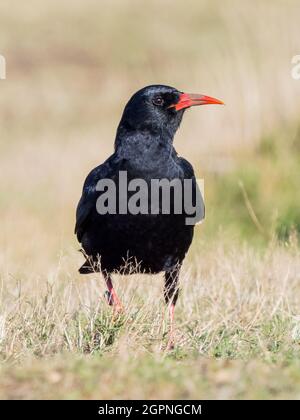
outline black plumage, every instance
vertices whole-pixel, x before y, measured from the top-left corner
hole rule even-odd
[[[79,270],[82,275],[100,270],[104,275],[109,289],[108,302],[121,307],[112,285],[110,274],[118,270],[128,274],[137,271],[152,273],[165,272],[165,297],[167,302],[171,302],[173,310],[178,294],[177,282],[180,267],[192,241],[194,225],[186,225],[187,213],[175,214],[174,209],[175,192],[171,197],[170,214],[121,214],[117,211],[116,214],[99,214],[95,205],[100,194],[96,187],[99,180],[108,178],[116,182],[118,195],[118,180],[120,171],[126,171],[128,181],[138,178],[146,181],[148,186],[153,179],[183,180],[188,179],[192,180],[193,190],[193,203],[197,205],[197,220],[204,219],[204,205],[197,186],[192,165],[177,154],[173,146],[174,136],[181,122],[184,111],[190,106],[208,103],[222,103],[209,97],[183,94],[174,88],[161,85],[154,85],[143,88],[132,96],[125,108],[117,130],[114,153],[102,164],[91,171],[84,184],[82,195],[77,208],[75,233],[88,259]],[[134,192],[128,192],[128,201]],[[161,197],[158,205],[161,212]],[[117,199],[117,209],[119,205],[119,197]],[[151,207],[151,196],[148,201]],[[196,196],[201,199],[196,201]]]

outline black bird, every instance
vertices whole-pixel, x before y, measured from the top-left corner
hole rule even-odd
[[[152,273],[165,272],[164,298],[170,309],[170,337],[168,347],[173,348],[173,328],[174,310],[178,295],[178,278],[181,265],[192,241],[195,222],[204,218],[204,204],[196,183],[193,167],[188,161],[178,155],[173,146],[173,138],[180,124],[185,110],[193,105],[223,104],[222,101],[203,95],[183,93],[172,87],[161,85],[146,86],[134,94],[126,105],[117,130],[114,152],[104,163],[92,170],[85,180],[82,195],[77,208],[75,231],[87,260],[79,270],[80,274],[85,274],[102,271],[108,288],[107,295],[108,303],[114,306],[117,311],[123,309],[113,287],[111,276],[115,271],[130,274],[136,272]],[[175,211],[176,200],[183,204],[185,191],[180,198],[174,188],[170,189],[170,212],[163,214],[163,193],[158,195],[158,202],[154,204],[152,195],[145,198],[149,206],[147,211],[130,213],[127,208],[120,210],[120,204],[127,205],[134,192],[127,190],[127,196],[121,189],[120,176],[126,174],[128,182],[137,179],[144,180],[149,188],[152,180],[179,181],[182,187],[185,180],[190,180],[192,187],[192,202],[196,217],[192,224],[186,224],[187,216],[192,216],[184,210],[179,214]],[[101,180],[112,180],[117,189],[112,189],[116,196],[116,205],[106,212],[100,212],[97,203],[102,194],[107,194],[109,190],[98,186]],[[151,205],[156,206],[156,212],[151,210]]]

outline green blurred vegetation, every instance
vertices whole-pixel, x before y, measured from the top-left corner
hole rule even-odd
[[[90,338],[92,355],[84,355],[77,353],[71,355],[66,352],[49,359],[45,364],[42,359],[29,359],[21,366],[9,363],[0,367],[0,399],[29,399],[150,399],[299,399],[300,391],[300,379],[299,344],[291,341],[288,332],[291,327],[290,320],[274,317],[262,325],[258,325],[248,331],[244,329],[221,327],[209,337],[209,333],[194,338],[194,350],[186,352],[183,348],[178,348],[169,354],[160,355],[156,353],[143,351],[136,358],[133,354],[116,353],[109,342],[106,349],[99,351],[94,338]],[[213,343],[208,354],[205,346],[211,339]],[[106,335],[102,325],[98,334]],[[205,357],[197,351],[199,344]],[[122,329],[117,333],[122,335]]]
[[[300,171],[300,126],[296,124],[279,130],[262,138],[254,150],[238,157],[236,167],[229,173],[206,177],[206,203],[208,208],[204,231],[208,238],[216,232],[216,219],[220,228],[230,235],[243,240],[247,240],[257,245],[265,245],[275,238],[282,242],[287,242],[291,239],[299,242],[300,234],[300,198],[299,193]]]

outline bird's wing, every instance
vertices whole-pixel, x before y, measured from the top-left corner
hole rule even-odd
[[[85,231],[85,229],[91,215],[92,211],[96,206],[96,202],[99,195],[99,192],[96,191],[96,186],[99,180],[109,177],[111,170],[111,162],[112,158],[110,158],[102,164],[92,170],[87,177],[84,183],[82,195],[77,206],[76,212],[76,216],[75,233],[77,236],[79,242],[81,242],[82,237]]]
[[[179,164],[183,171],[184,175],[184,179],[192,179],[193,183],[193,189],[196,193],[197,194],[193,194],[193,204],[196,208],[196,223],[198,223],[202,221],[205,217],[205,206],[204,202],[203,197],[196,179],[192,165],[185,159],[181,157],[177,157],[178,161]],[[197,201],[196,199],[197,196]]]

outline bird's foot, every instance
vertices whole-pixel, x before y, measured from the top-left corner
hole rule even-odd
[[[175,342],[173,338],[170,338],[167,345],[166,350],[167,351],[171,351],[175,349]]]
[[[114,315],[120,315],[124,310],[122,305],[118,298],[115,297],[113,293],[107,290],[105,293],[105,297],[107,301],[108,305],[113,306],[113,309]]]

